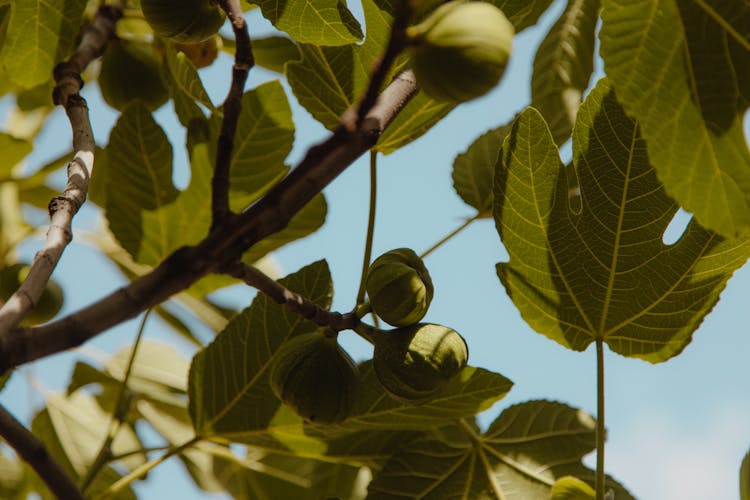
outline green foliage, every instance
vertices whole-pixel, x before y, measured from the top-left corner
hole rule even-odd
[[[460,421],[444,435],[429,435],[409,443],[389,460],[370,485],[368,498],[377,499],[412,498],[452,498],[460,491],[463,498],[498,498],[517,499],[548,498],[557,478],[572,474],[581,477],[591,476],[581,462],[581,458],[594,448],[594,420],[588,414],[560,403],[544,401],[531,401],[507,408],[484,433],[464,420]],[[609,485],[617,489],[616,498],[621,499],[633,498],[621,487],[610,480]]]
[[[678,208],[658,182],[637,123],[626,115],[607,80],[599,82],[579,111],[573,138],[574,169],[563,167],[545,121],[533,108],[521,113],[506,138],[494,178],[495,194],[494,216],[499,233],[510,256],[510,262],[498,264],[498,276],[526,321],[537,331],[570,348],[582,351],[596,339],[603,339],[614,352],[655,362],[663,361],[679,353],[691,339],[691,335],[712,308],[730,276],[750,256],[750,239],[727,240],[692,221],[675,245],[663,244],[663,234]],[[577,177],[576,189],[570,190],[568,176]]]
[[[656,3],[648,1],[605,0],[602,16],[601,53],[607,74],[612,80],[627,112],[638,120],[654,166],[667,191],[687,210],[694,213],[700,223],[727,237],[739,236],[750,228],[750,155],[743,130],[743,116],[748,106],[750,83],[750,7],[746,3],[722,0],[696,2],[673,0]]]
[[[356,304],[352,313],[333,311],[333,278],[327,260],[318,260],[279,280],[283,300],[262,286],[248,307],[238,312],[211,294],[239,281],[227,274],[209,275],[153,310],[165,321],[159,327],[175,332],[198,349],[191,361],[169,344],[144,341],[95,360],[76,358],[64,395],[49,393],[28,426],[74,483],[91,480],[85,496],[98,497],[121,481],[116,498],[136,498],[130,484],[163,460],[175,454],[197,488],[241,498],[358,499],[431,498],[590,500],[605,470],[589,471],[581,459],[604,442],[603,425],[583,410],[541,399],[507,406],[486,430],[474,418],[504,398],[514,384],[500,373],[467,365],[464,340],[448,375],[405,394],[394,391],[379,365],[387,332],[366,324],[371,310],[386,320],[373,290],[368,292],[372,304]],[[570,0],[537,49],[530,84],[532,106],[480,136],[453,160],[454,191],[475,212],[467,223],[492,216],[509,260],[496,265],[499,281],[530,327],[564,346],[580,352],[599,340],[621,355],[660,363],[680,354],[716,303],[729,278],[750,257],[750,154],[743,125],[750,97],[750,5],[730,0]],[[10,110],[0,137],[0,269],[18,268],[41,212],[61,193],[60,171],[82,154],[96,157],[88,199],[101,207],[104,224],[82,237],[131,281],[151,272],[182,247],[204,244],[212,235],[212,183],[223,130],[237,103],[220,104],[202,81],[208,73],[145,23],[139,0],[128,0],[103,54],[134,43],[152,57],[148,82],[129,64],[92,63],[81,75],[87,90],[98,84],[119,115],[108,139],[98,130],[98,109],[89,108],[97,146],[59,156],[38,167],[36,150],[53,110],[54,69],[83,44],[74,66],[93,53],[83,26],[94,19],[100,2],[80,0],[0,0],[0,94]],[[328,130],[341,130],[343,116],[358,106],[390,38],[400,4],[391,0],[363,0],[361,22],[342,0],[258,0],[254,6],[277,30],[257,39],[250,25],[254,63],[287,80],[257,84],[251,69],[249,90],[240,89],[240,107],[230,164],[229,207],[236,215],[256,203],[293,170],[287,163],[295,141],[294,100]],[[346,411],[310,423],[296,413],[282,389],[272,390],[270,368],[306,334],[321,338],[341,321],[375,346],[374,359],[359,360],[357,388],[347,392]],[[321,229],[329,209],[320,185],[310,181],[307,205],[281,197],[269,212],[285,218],[277,231],[246,248],[240,260],[275,279],[281,274],[272,252]],[[392,154],[423,136],[458,105],[436,101],[420,90],[409,102],[387,103],[399,112],[377,139],[373,152]],[[0,447],[0,498],[54,497],[33,469],[4,447]],[[412,381],[425,382],[439,365],[445,344],[390,349],[397,362],[390,373],[417,372]],[[536,23],[553,1],[488,0],[502,10],[517,34]],[[213,34],[223,21],[216,5],[203,3],[214,19],[163,35],[179,39],[191,32]],[[664,232],[681,206],[696,215],[675,243],[664,244]],[[186,140],[187,165],[176,165],[173,134],[162,127],[176,116]],[[412,31],[444,1],[410,1]],[[598,27],[606,77],[590,89]],[[750,457],[746,455],[740,467],[740,498],[750,500]],[[384,77],[383,87],[410,64],[406,45]],[[441,57],[421,70],[423,88],[447,83],[424,80],[447,63]],[[619,500],[633,497],[609,477],[603,485]],[[146,304],[137,285],[121,293],[140,308]],[[558,148],[572,138],[573,160],[565,167]],[[331,394],[316,386],[305,401],[313,405]],[[66,319],[76,335],[85,333],[86,319]],[[236,41],[222,35],[223,51],[235,55]],[[187,188],[177,189],[173,177],[189,177]],[[0,299],[6,299],[21,283],[15,278]],[[131,96],[138,83],[154,94]],[[74,98],[68,116],[85,111]],[[322,150],[314,147],[307,158],[314,164]],[[493,329],[503,329],[504,319],[491,317]],[[403,302],[388,289],[385,303]],[[9,372],[0,375],[0,391],[8,384]],[[116,100],[105,87],[120,84]],[[149,450],[155,434],[164,448]],[[288,359],[287,371],[300,368],[296,359]],[[160,20],[172,21],[172,6]],[[76,136],[89,133],[74,124]],[[74,191],[86,184],[76,177]]]
[[[534,61],[531,85],[532,98],[531,103],[544,117],[548,124],[555,142],[559,145],[563,143],[570,137],[582,96],[588,85],[593,68],[595,32],[601,1],[597,0],[569,0],[566,8],[550,30],[537,51]]]

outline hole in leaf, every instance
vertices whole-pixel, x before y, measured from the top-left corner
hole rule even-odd
[[[665,230],[662,237],[662,240],[665,245],[672,245],[678,241],[684,233],[688,225],[692,219],[692,214],[680,208],[675,214]]]

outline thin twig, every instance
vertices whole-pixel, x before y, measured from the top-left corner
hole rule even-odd
[[[111,446],[125,418],[128,406],[125,403],[126,398],[127,386],[138,349],[151,309],[146,312],[140,323],[138,330],[123,378],[118,388],[118,392],[113,413],[111,417],[106,438],[105,438],[95,459],[80,484],[83,492],[87,490],[102,467],[107,464],[108,460],[111,456]]]
[[[326,326],[335,331],[348,330],[354,329],[359,322],[359,318],[353,313],[342,314],[338,312],[326,310],[299,294],[290,290],[268,276],[258,269],[242,262],[235,262],[225,267],[224,271],[228,274],[259,290],[275,302],[286,307],[305,318],[321,326]]]
[[[38,439],[11,414],[6,410],[4,406],[0,405],[0,434],[15,450],[36,472],[54,495],[60,498],[75,500],[83,500],[84,497],[71,478],[67,475],[56,461],[52,458],[44,444]]]
[[[231,162],[237,125],[242,106],[242,96],[249,71],[254,65],[251,42],[243,12],[238,0],[220,0],[219,4],[226,13],[231,23],[235,36],[236,43],[231,85],[224,103],[222,124],[217,146],[216,163],[212,183],[212,229],[230,213],[229,196]]]
[[[49,204],[50,225],[44,247],[36,254],[26,278],[19,288],[0,309],[0,335],[6,334],[11,328],[15,327],[36,304],[63,252],[72,239],[72,220],[86,199],[89,182],[94,163],[95,144],[86,102],[78,93],[83,85],[81,74],[91,61],[99,55],[114,31],[115,24],[122,14],[122,9],[111,6],[103,6],[98,11],[92,23],[84,28],[80,44],[69,60],[58,65],[53,72],[56,84],[53,94],[54,102],[64,107],[72,128],[74,158],[67,164],[67,183],[61,195],[52,199]]]

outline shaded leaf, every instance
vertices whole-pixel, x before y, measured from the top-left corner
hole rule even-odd
[[[78,452],[84,452],[86,459],[93,459],[96,450],[89,449],[93,441],[83,434],[87,431],[82,430],[81,434],[70,433],[72,429],[68,429],[63,420],[63,427],[59,427],[59,422],[52,418],[48,409],[44,409],[33,418],[31,427],[32,433],[42,441],[52,457],[70,477],[77,481],[82,479],[80,467],[86,467],[90,462],[81,461],[83,457]],[[91,485],[87,490],[87,494],[92,495],[103,492],[122,476],[110,466],[105,466],[94,478]],[[53,500],[57,498],[47,488],[35,473],[31,477],[35,486],[34,490],[45,500]],[[129,485],[112,497],[119,500],[135,500],[136,496]],[[103,441],[106,425],[99,428],[89,430],[89,432],[99,432]],[[84,437],[84,443],[74,443],[70,441],[79,437]],[[97,408],[85,405],[90,408]],[[68,454],[72,452],[73,456]]]
[[[203,437],[246,431],[265,427],[273,416],[280,403],[273,395],[267,379],[267,371],[279,346],[288,338],[317,330],[316,325],[284,307],[269,300],[265,295],[259,294],[249,307],[233,318],[224,330],[215,338],[213,342],[194,356],[189,373],[189,411],[197,433]],[[318,261],[279,281],[289,289],[301,294],[325,309],[330,307],[333,292],[329,269],[325,261]]]
[[[0,449],[0,497],[9,500],[20,500],[28,497],[29,479],[26,472],[27,470],[19,458],[10,456],[5,453],[5,449]]]
[[[563,143],[570,137],[581,100],[593,70],[595,31],[601,4],[601,0],[568,0],[567,7],[549,31],[539,47],[534,60],[531,84],[532,99],[531,106],[539,110],[549,125],[553,138],[558,145]]]
[[[162,130],[143,106],[135,104],[126,108],[112,131],[106,150],[107,216],[111,229],[122,246],[141,264],[156,265],[180,246],[197,243],[208,234],[211,217],[210,187],[215,157],[215,143],[219,133],[219,121],[216,117],[210,127],[202,120],[192,120],[188,129],[188,145],[191,167],[190,185],[182,192],[177,191],[172,182],[172,161],[171,146]],[[288,170],[283,161],[291,149],[294,132],[290,109],[281,85],[277,82],[269,82],[245,94],[238,124],[230,175],[230,203],[234,210],[243,208],[256,199]]]
[[[11,5],[11,12],[5,41],[0,57],[5,74],[17,85],[24,89],[29,89],[46,82],[51,78],[54,66],[69,56],[80,27],[87,0],[58,0],[54,2],[42,2],[38,0],[15,0]]]
[[[0,133],[0,180],[11,178],[15,166],[32,151],[32,143],[27,140],[14,137],[6,133]]]
[[[728,237],[739,235],[750,228],[750,154],[743,129],[743,117],[750,101],[750,4],[730,0],[671,0],[660,2],[621,0],[608,0],[602,13],[601,52],[606,71],[615,86],[626,111],[638,120],[654,166],[668,193],[697,218],[702,225]]]
[[[678,354],[690,342],[691,336],[715,304],[728,279],[750,256],[750,240],[727,240],[692,221],[676,244],[666,245],[661,238],[679,206],[666,195],[652,167],[638,125],[625,114],[607,80],[600,81],[579,110],[573,141],[575,172],[564,169],[543,118],[531,107],[520,115],[506,139],[495,175],[495,198],[494,215],[497,228],[511,261],[497,265],[499,278],[526,321],[533,329],[572,349],[583,350],[598,337],[604,340],[614,352],[655,362],[663,361]],[[577,175],[580,193],[568,191],[568,175]]]
[[[176,51],[173,46],[167,46],[165,50],[165,80],[169,88],[176,114],[183,125],[188,126],[193,119],[204,119],[205,115],[197,103],[201,104],[213,112],[214,107],[192,62],[181,52]]]
[[[299,49],[295,43],[287,38],[279,36],[269,36],[269,37],[253,39],[252,43],[253,47],[253,54],[256,64],[267,69],[284,74],[284,67],[287,62],[297,61],[301,58]]]
[[[477,210],[479,214],[491,213],[493,204],[493,178],[500,150],[507,134],[510,129],[510,125],[503,125],[486,132],[475,140],[464,153],[457,155],[454,161],[452,175],[454,188],[463,201]]]
[[[270,454],[250,449],[245,459],[214,456],[213,470],[232,497],[237,499],[282,498],[305,500],[316,500],[324,498],[338,498],[353,500],[364,498],[364,489],[359,478],[359,467],[323,462],[307,458]]]
[[[450,441],[442,440],[429,436],[411,442],[392,458],[370,483],[368,499],[395,499],[399,498],[442,499],[446,498],[523,500],[549,497],[551,488],[557,478],[573,474],[591,479],[594,475],[581,464],[582,457],[595,448],[595,423],[593,418],[584,412],[560,403],[544,401],[529,401],[508,408],[495,420],[486,433],[481,434],[465,422],[457,425],[464,435]],[[616,489],[618,499],[632,498],[624,489],[610,481],[610,485]]]
[[[539,18],[548,8],[551,4],[553,0],[489,0],[489,2],[500,8],[513,25],[517,33],[535,24]]]
[[[348,9],[344,0],[267,0],[256,0],[255,2],[261,9],[263,16],[271,22],[277,28],[288,33],[297,42],[321,45],[343,45],[359,41],[363,35],[360,25]]]

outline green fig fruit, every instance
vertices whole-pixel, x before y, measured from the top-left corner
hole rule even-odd
[[[453,0],[439,7],[421,23],[408,29],[407,33],[412,42],[411,65],[419,85],[432,98],[443,101],[461,102],[473,99],[486,93],[498,84],[504,72],[512,51],[514,28],[500,9],[487,2]]]
[[[322,423],[336,423],[346,419],[351,411],[359,378],[358,370],[352,359],[338,343],[336,337],[328,336],[319,331],[303,334],[295,337],[283,344],[276,354],[270,372],[270,384],[275,395],[305,420]]]
[[[58,313],[62,306],[63,302],[63,292],[61,287],[54,281],[50,279],[44,289],[35,307],[25,316],[21,322],[21,326],[28,326],[46,322],[50,320]],[[6,302],[21,285],[28,274],[30,266],[23,263],[17,263],[4,268],[0,272],[0,300]]]
[[[433,296],[433,285],[428,271],[421,259],[413,250],[406,248],[399,248],[387,252],[376,259],[370,266],[366,279],[366,289],[373,311],[388,324],[398,327],[408,326],[416,323],[422,319],[427,311]]]
[[[164,104],[169,98],[169,94],[161,76],[161,69],[162,61],[152,44],[112,40],[107,46],[102,59],[101,68],[98,80],[103,99],[111,106],[120,111],[124,109],[127,104],[137,100],[143,102],[149,110],[155,110]]]
[[[423,323],[375,335],[373,365],[378,380],[390,394],[400,399],[419,402],[427,400],[437,395],[449,381],[465,367],[468,360],[468,348],[463,338],[455,331],[445,326]]]
[[[175,44],[175,48],[185,54],[188,60],[198,69],[206,67],[212,64],[217,57],[223,46],[222,37],[215,35],[199,43],[179,43]]]
[[[141,0],[141,7],[144,16],[155,32],[159,35],[177,42],[186,43],[195,43],[203,41],[216,34],[224,21],[223,13],[214,0]]]

